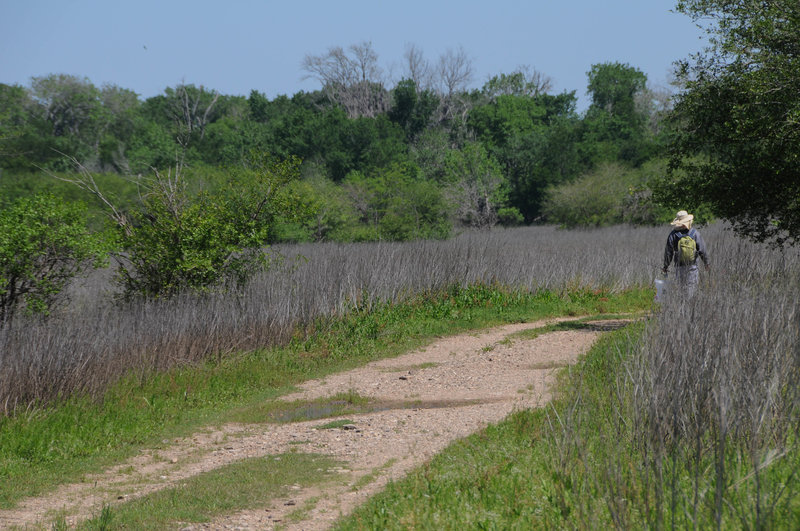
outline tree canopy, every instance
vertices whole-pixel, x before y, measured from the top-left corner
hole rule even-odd
[[[544,221],[543,203],[549,188],[571,183],[600,164],[638,165],[654,155],[652,130],[648,129],[656,115],[640,103],[646,93],[646,78],[637,68],[618,63],[597,64],[588,73],[588,89],[594,101],[587,113],[578,113],[575,92],[551,93],[552,83],[548,76],[528,66],[490,77],[480,89],[467,88],[473,73],[472,61],[463,49],[449,49],[436,60],[427,61],[418,47],[409,47],[399,80],[392,87],[370,42],[331,48],[322,54],[306,56],[301,68],[321,83],[318,90],[271,98],[255,89],[246,96],[221,94],[212,88],[182,83],[144,100],[130,90],[111,85],[96,87],[88,79],[58,73],[32,79],[30,86],[0,85],[0,202],[46,188],[70,200],[76,197],[49,180],[42,185],[36,176],[42,171],[69,174],[77,163],[105,183],[121,209],[133,212],[142,206],[137,187],[143,176],[163,174],[179,164],[193,193],[222,186],[230,174],[247,165],[251,153],[264,153],[279,160],[298,157],[298,180],[291,185],[301,203],[320,207],[313,220],[275,219],[268,238],[351,240],[444,237],[456,228]],[[102,217],[97,205],[89,205],[93,222]]]
[[[672,173],[657,189],[659,198],[665,202],[683,200],[686,206],[708,205],[717,216],[730,221],[738,232],[753,239],[781,244],[797,242],[800,235],[800,81],[800,3],[794,0],[759,1],[755,0],[692,0],[678,2],[677,9],[705,25],[711,39],[708,49],[680,63],[679,78],[685,88],[677,99],[673,119],[678,133],[672,144]]]

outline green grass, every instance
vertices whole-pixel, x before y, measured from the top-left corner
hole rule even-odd
[[[369,309],[355,308],[344,318],[317,322],[296,334],[296,338],[287,347],[234,354],[195,367],[185,367],[145,377],[130,377],[113,386],[101,403],[75,398],[49,408],[32,408],[28,413],[0,419],[0,508],[11,508],[22,498],[44,493],[60,483],[73,481],[132,455],[144,448],[158,448],[162,440],[187,435],[203,426],[228,422],[233,414],[245,422],[269,421],[262,413],[263,404],[293,389],[294,385],[311,378],[318,378],[381,358],[395,356],[442,336],[505,323],[533,321],[543,317],[638,311],[651,307],[653,290],[641,289],[619,294],[584,290],[566,294],[549,292],[529,293],[506,290],[496,286],[478,286],[466,289],[454,288],[445,293],[421,295],[403,304],[381,305]]]
[[[528,529],[542,527],[542,511],[553,512],[547,500],[548,492],[546,479],[549,474],[542,452],[547,450],[537,444],[537,433],[544,423],[543,412],[516,412],[505,421],[452,445],[429,464],[411,473],[406,479],[391,484],[348,518],[338,524],[338,529]]]
[[[656,482],[645,464],[648,460],[637,443],[637,426],[624,415],[626,398],[616,392],[622,361],[634,350],[643,322],[604,335],[576,365],[560,371],[557,398],[545,409],[518,411],[499,423],[455,443],[403,479],[392,484],[338,524],[336,529],[590,529],[671,527],[692,528],[692,517],[679,506],[674,513],[665,506],[662,520],[656,520],[653,504]],[[796,529],[800,522],[797,471],[800,467],[800,452],[795,449],[771,462],[761,478],[764,486],[777,480],[783,498],[770,516],[771,528]],[[750,527],[752,515],[743,521],[739,519],[756,496],[752,473],[742,456],[744,442],[729,449],[725,459],[731,463],[726,500],[731,505],[722,522],[722,529]],[[690,500],[693,494],[689,465],[680,460],[665,464],[665,478],[675,478],[679,499]],[[701,493],[700,513],[695,520],[701,528],[716,527],[713,515],[714,491]],[[703,455],[702,467],[712,475],[714,455]],[[668,479],[660,488],[669,493]]]
[[[551,422],[556,422],[552,408],[516,412],[501,422],[453,444],[427,464],[419,468],[400,481],[394,482],[347,518],[338,523],[338,529],[543,529],[581,527],[575,520],[571,507],[561,505],[560,489],[571,489],[562,485],[562,473],[555,461]],[[570,373],[582,375],[581,380],[595,392],[607,384],[614,375],[603,360],[629,338],[629,330],[620,330],[602,338]],[[565,393],[571,381],[568,375],[560,384]],[[554,410],[563,409],[569,402],[563,398]],[[563,329],[559,324],[545,329]],[[581,466],[569,460],[566,466]],[[593,425],[586,428],[587,433],[598,426]]]
[[[99,516],[83,523],[78,529],[178,529],[194,523],[208,522],[219,515],[268,506],[271,500],[291,494],[290,486],[306,487],[335,480],[337,475],[330,469],[340,464],[329,457],[312,454],[296,453],[285,453],[278,456],[246,459],[218,469],[191,477],[178,486],[161,490],[126,503],[105,509]]]

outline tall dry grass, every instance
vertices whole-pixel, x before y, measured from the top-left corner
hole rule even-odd
[[[141,301],[120,306],[114,303],[108,270],[78,281],[71,288],[72,301],[67,310],[44,322],[18,322],[0,331],[0,406],[6,414],[32,403],[42,403],[79,393],[98,397],[109,385],[127,372],[159,370],[233,352],[281,344],[316,319],[341,315],[356,305],[399,302],[420,293],[480,283],[498,283],[515,289],[564,291],[579,288],[619,290],[652,282],[668,230],[619,227],[592,231],[560,231],[547,226],[462,234],[448,241],[422,241],[406,243],[310,244],[275,248],[284,258],[237,293],[201,295],[188,294],[166,301]]]
[[[740,528],[762,529],[791,527],[797,523],[799,486],[797,464],[800,446],[800,253],[795,248],[782,252],[744,241],[728,233],[714,233],[706,237],[713,243],[713,273],[704,276],[699,292],[689,299],[679,293],[668,298],[648,322],[643,335],[635,341],[631,352],[620,352],[621,366],[616,370],[606,399],[594,397],[593,416],[602,411],[605,420],[593,428],[617,442],[607,448],[592,446],[577,425],[587,419],[581,416],[582,406],[591,398],[579,390],[553,438],[560,450],[553,455],[568,478],[577,472],[567,469],[570,461],[557,456],[578,456],[589,465],[580,470],[582,488],[595,489],[592,498],[570,498],[587,527],[604,520],[598,513],[606,510],[617,527]],[[596,504],[598,496],[606,502],[601,509]],[[786,517],[794,514],[794,524]]]
[[[648,330],[639,356],[633,358],[629,366],[636,422],[643,427],[641,444],[649,446],[651,458],[648,464],[655,479],[676,476],[669,489],[654,498],[657,507],[669,505],[674,519],[679,510],[688,516],[683,520],[694,525],[721,525],[724,519],[748,527],[769,528],[780,505],[793,497],[797,486],[794,469],[771,478],[772,464],[797,447],[800,424],[800,263],[796,252],[777,253],[760,246],[731,241],[720,256],[718,272],[699,295],[686,301],[677,296],[668,301],[655,324]],[[692,481],[691,498],[683,499],[677,493],[678,461],[690,467],[686,476]]]

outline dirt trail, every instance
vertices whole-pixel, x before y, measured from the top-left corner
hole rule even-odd
[[[316,429],[332,418],[285,424],[227,425],[183,439],[166,441],[163,448],[143,453],[126,462],[76,484],[64,485],[48,496],[24,500],[17,508],[0,512],[0,527],[46,528],[55,511],[64,511],[68,525],[96,515],[104,504],[114,504],[178,484],[187,478],[246,458],[283,453],[292,449],[329,455],[345,463],[335,471],[341,476],[323,487],[302,489],[290,485],[291,496],[274,500],[270,506],[221,517],[211,523],[178,526],[187,530],[236,529],[325,529],[392,481],[398,479],[455,441],[505,417],[514,410],[542,406],[550,397],[548,389],[556,368],[572,363],[592,345],[601,330],[622,326],[626,321],[604,321],[589,329],[551,332],[532,339],[513,338],[513,333],[555,322],[549,320],[498,327],[485,331],[440,339],[418,351],[303,384],[299,392],[284,396],[283,400],[305,400],[353,391],[378,401],[412,404],[370,413],[346,416],[354,422],[340,429]]]

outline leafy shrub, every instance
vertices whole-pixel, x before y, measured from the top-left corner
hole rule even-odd
[[[445,178],[449,184],[447,192],[454,214],[455,220],[462,225],[477,228],[489,228],[495,225],[498,220],[497,208],[507,205],[509,192],[508,183],[498,163],[489,155],[484,147],[478,143],[469,143],[461,150],[451,150],[445,158]]]
[[[28,314],[48,314],[52,306],[59,301],[65,286],[69,280],[88,268],[100,266],[106,257],[103,241],[98,235],[90,234],[86,226],[86,208],[81,204],[58,201],[53,195],[37,195],[29,198],[19,198],[0,211],[0,324],[11,320],[19,306]]]
[[[497,214],[498,220],[500,224],[507,227],[518,226],[523,224],[524,218],[521,212],[515,207],[504,207],[498,209]]]
[[[263,246],[267,243],[273,223],[278,216],[289,218],[296,213],[297,197],[287,192],[287,185],[298,176],[299,159],[291,159],[276,163],[263,159],[247,172],[249,179],[239,179],[236,185],[214,193],[202,192],[194,196],[189,195],[179,166],[165,176],[157,172],[149,184],[149,192],[144,196],[141,209],[128,216],[118,215],[122,253],[115,255],[119,263],[118,278],[126,296],[169,297],[186,290],[203,291],[224,284],[241,285],[266,264],[267,256]]]
[[[656,161],[647,164],[637,169],[630,169],[618,164],[606,164],[572,182],[549,189],[543,210],[545,216],[548,221],[568,228],[608,226],[624,222],[637,225],[649,225],[667,221],[674,212],[652,202],[649,184],[654,177],[664,170],[663,163]],[[676,209],[682,206],[677,204]]]
[[[412,164],[401,165],[397,164],[370,176],[357,172],[350,173],[343,182],[343,187],[357,214],[359,221],[367,227],[353,227],[345,238],[354,241],[363,241],[379,239],[401,241],[428,238],[443,238],[449,235],[451,227],[447,217],[448,206],[444,198],[441,188],[435,183],[422,179],[418,175],[418,168]]]

